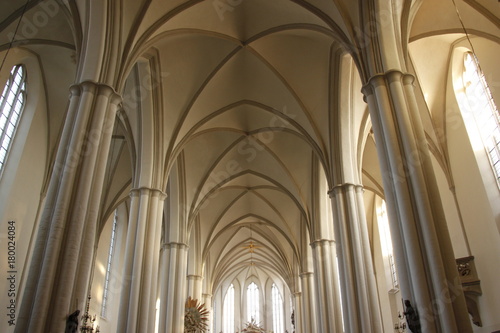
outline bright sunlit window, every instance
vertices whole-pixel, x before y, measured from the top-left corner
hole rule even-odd
[[[3,90],[0,100],[0,172],[2,171],[10,148],[15,131],[18,125],[25,102],[26,76],[24,66],[18,65],[12,68],[9,78]]]
[[[395,265],[393,252],[393,248],[387,213],[386,204],[383,200],[381,204],[377,209],[377,220],[378,224],[381,243],[382,254],[387,263],[389,267],[392,285],[393,289],[397,289],[399,286],[398,278]]]
[[[272,296],[273,318],[273,331],[277,333],[279,333],[284,332],[283,313],[283,300],[276,284],[272,284]]]
[[[155,331],[153,332],[157,333],[159,332],[159,328],[160,312],[160,308],[161,302],[160,304],[160,299],[157,299],[156,303],[155,312]]]
[[[249,322],[250,320],[254,319],[256,323],[260,323],[259,308],[259,289],[257,285],[253,282],[247,287],[247,317]]]
[[[223,317],[224,328],[223,332],[226,333],[234,333],[234,287],[232,283],[229,287],[224,300]]]
[[[111,271],[113,257],[116,240],[117,213],[116,209],[113,220],[111,236],[109,249],[107,261],[106,272],[104,284],[101,311],[101,317],[106,318],[107,316],[107,307],[109,299],[109,287]]]
[[[486,82],[484,75],[479,67],[477,59],[473,53],[467,52],[464,58],[464,67],[463,78],[466,96],[467,106],[461,105],[461,109],[469,110],[472,114],[475,120],[490,162],[497,181],[497,186],[500,186],[500,114],[494,102],[489,88]]]

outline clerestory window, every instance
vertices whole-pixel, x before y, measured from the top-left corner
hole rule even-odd
[[[117,214],[117,210],[115,210],[113,221],[109,248],[107,261],[105,278],[103,291],[101,311],[101,317],[107,318],[107,313],[109,298],[109,291],[110,283],[111,271],[116,240],[116,232],[118,216]]]
[[[472,114],[475,121],[488,157],[499,188],[500,188],[500,114],[494,101],[487,83],[478,63],[477,59],[473,53],[466,52],[464,58],[463,84],[464,83],[466,99],[460,105],[462,112],[468,111]]]
[[[12,142],[14,136],[20,120],[22,112],[24,108],[26,97],[26,72],[23,65],[17,65],[12,68],[8,81],[7,81],[0,98],[0,175],[3,170]]]
[[[394,258],[393,248],[387,213],[386,203],[383,199],[381,203],[377,210],[377,219],[379,230],[381,245],[382,253],[385,263],[388,267],[389,272],[391,281],[391,293],[399,289],[399,283]]]

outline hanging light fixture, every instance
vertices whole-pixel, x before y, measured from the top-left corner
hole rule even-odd
[[[248,249],[249,252],[251,257],[250,260],[250,265],[252,266],[254,265],[253,258],[253,254],[257,248],[259,248],[262,246],[258,246],[256,242],[254,242],[252,235],[252,228],[251,226],[249,227],[250,231],[250,240],[247,245],[246,245],[241,248]]]
[[[91,297],[89,293],[87,300],[86,308],[85,312],[82,316],[82,325],[80,329],[81,333],[93,333],[94,331],[94,324],[96,320],[96,317],[95,313],[94,316],[89,315],[89,309]],[[100,329],[98,325],[95,329],[95,333],[100,333]]]

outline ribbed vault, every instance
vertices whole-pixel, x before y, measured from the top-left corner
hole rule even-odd
[[[319,10],[301,2],[244,1],[232,7],[217,7],[215,2],[191,2],[171,3],[171,8],[152,2],[144,7],[143,19],[130,28],[136,33],[126,42],[135,55],[152,54],[163,79],[160,88],[163,115],[162,134],[164,139],[165,179],[178,164],[183,166],[183,203],[189,235],[199,234],[207,283],[214,292],[225,282],[240,277],[258,276],[284,280],[293,291],[294,285],[293,277],[305,269],[299,248],[301,243],[308,242],[316,207],[312,205],[318,189],[313,185],[320,167],[329,170],[330,132],[329,113],[334,109],[332,73],[338,71],[335,56],[342,43],[343,28],[334,23],[329,16],[341,17],[333,4]]]
[[[306,256],[321,227],[332,230],[332,224],[321,223],[328,205],[327,192],[335,186],[335,176],[344,172],[339,165],[349,157],[347,165],[368,191],[383,197],[382,176],[378,166],[375,140],[366,138],[370,125],[360,90],[368,75],[395,67],[413,72],[415,68],[405,68],[408,55],[391,49],[410,40],[419,56],[413,66],[422,68],[420,82],[425,85],[430,114],[444,109],[445,86],[441,86],[449,60],[449,47],[465,37],[449,3],[422,1],[270,0],[178,0],[60,1],[56,11],[44,10],[39,0],[2,2],[0,13],[0,50],[20,46],[39,57],[47,83],[48,145],[54,150],[65,117],[63,104],[73,74],[77,83],[88,80],[112,87],[123,99],[113,135],[101,206],[102,224],[133,187],[141,188],[142,170],[150,169],[151,187],[166,192],[175,172],[176,190],[174,201],[179,213],[175,218],[180,220],[188,238],[196,239],[201,273],[206,279],[207,291],[214,292],[224,284],[238,277],[248,278],[258,276],[284,281],[293,293],[298,275],[310,269]],[[51,18],[30,35],[21,30],[11,44],[5,31],[12,31],[21,14],[33,23],[41,12]],[[498,42],[496,20],[471,29],[477,36]],[[384,51],[359,52],[377,43],[369,43],[374,36],[391,41]],[[370,25],[384,9],[401,21],[376,22],[385,34]],[[81,34],[101,33],[99,41],[110,35],[110,45],[93,45],[93,39]],[[472,12],[467,17],[471,26],[480,13]],[[435,50],[429,67],[425,53]],[[447,156],[436,143],[435,154]],[[361,59],[361,52],[374,58]],[[467,1],[459,1],[459,7],[467,6]],[[55,54],[65,61],[53,61]],[[86,15],[101,12],[103,17]],[[78,57],[90,60],[78,62]]]

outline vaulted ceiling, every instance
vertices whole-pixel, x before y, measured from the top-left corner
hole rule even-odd
[[[315,213],[313,203],[321,189],[314,187],[320,168],[329,169],[331,113],[336,102],[332,100],[333,78],[339,70],[335,62],[340,46],[331,29],[318,15],[297,4],[288,2],[242,1],[234,5],[217,6],[218,2],[205,1],[197,3],[170,3],[171,8],[161,8],[160,3],[151,3],[142,21],[137,23],[137,37],[130,43],[134,53],[147,55],[159,60],[156,67],[163,79],[161,83],[161,104],[164,111],[161,128],[164,140],[165,171],[182,165],[185,188],[183,201],[189,230],[198,233],[206,269],[211,272],[214,287],[224,280],[239,275],[271,276],[291,282],[291,278],[299,269],[302,239],[306,239]],[[141,80],[140,70],[137,74],[137,83]]]
[[[76,79],[91,79],[76,65],[81,57],[90,57],[94,39],[85,35],[86,20],[114,22],[94,32],[114,36],[106,47],[114,49],[113,58],[104,58],[102,68],[110,74],[99,77],[115,87],[122,96],[125,124],[116,128],[111,159],[115,177],[108,181],[105,210],[126,195],[131,186],[141,184],[132,175],[151,153],[156,162],[141,168],[158,168],[165,181],[173,170],[180,170],[184,188],[179,193],[188,229],[196,231],[206,269],[211,272],[213,287],[237,275],[269,275],[292,283],[291,278],[304,263],[309,233],[316,233],[315,224],[327,215],[326,192],[332,185],[334,155],[337,151],[333,127],[343,111],[349,113],[353,158],[360,166],[365,185],[375,193],[382,192],[374,141],[369,139],[366,152],[358,150],[357,140],[364,142],[368,133],[366,108],[360,92],[361,81],[356,71],[356,59],[342,55],[356,43],[356,30],[365,12],[363,1],[277,0],[149,1],[123,0],[104,7],[93,1],[3,1],[0,7],[0,50],[7,50],[20,15],[25,12],[13,45],[38,55],[47,82],[49,141],[52,151],[62,124],[65,100],[61,98]],[[464,36],[452,6],[426,1],[414,1],[412,12],[400,24],[414,23],[401,38],[417,40],[448,32],[458,34],[446,42],[450,44]],[[474,28],[491,37],[498,28],[498,8],[488,8],[492,21]],[[480,12],[459,1],[471,25]],[[408,9],[411,2],[393,1]],[[446,56],[439,66],[446,69]]]

